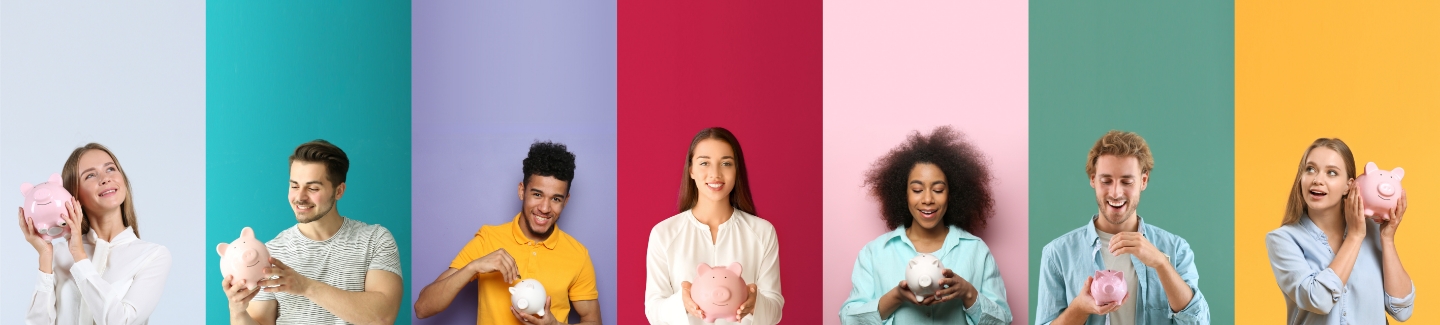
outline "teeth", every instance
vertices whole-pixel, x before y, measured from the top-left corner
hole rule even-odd
[[[709,183],[711,184],[707,184],[707,186],[713,189],[717,189],[722,187],[722,185],[721,184],[717,184]]]

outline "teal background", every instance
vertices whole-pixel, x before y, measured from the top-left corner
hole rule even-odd
[[[236,239],[242,227],[251,226],[259,239],[269,241],[281,231],[297,223],[287,203],[288,157],[297,145],[321,137],[344,149],[351,161],[346,192],[336,207],[344,216],[390,229],[401,251],[403,277],[410,278],[411,104],[410,5],[409,1],[293,2],[289,1],[208,1],[206,13],[206,227],[207,253],[206,324],[228,323],[227,299],[220,288],[219,257],[213,246]],[[411,304],[407,282],[396,324],[410,324]]]
[[[1138,211],[1145,221],[1187,239],[1195,252],[1201,288],[1211,309],[1212,323],[1221,324],[1234,323],[1234,36],[1233,2],[1159,2],[1137,1],[1103,2],[1035,1],[1030,2],[1030,288],[1030,317],[1034,320],[1041,250],[1054,238],[1084,225],[1098,209],[1084,169],[1088,152],[1098,138],[1111,129],[1134,131],[1147,139],[1156,162],[1147,189],[1142,193]]]

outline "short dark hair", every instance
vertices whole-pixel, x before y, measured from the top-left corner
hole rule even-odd
[[[991,178],[986,161],[981,152],[963,139],[964,135],[948,126],[940,126],[928,135],[923,135],[917,131],[911,134],[906,141],[873,164],[871,169],[866,173],[865,183],[881,204],[881,215],[889,229],[910,225],[913,219],[909,209],[907,189],[910,173],[917,164],[928,163],[937,166],[947,179],[947,208],[942,220],[945,225],[953,225],[972,233],[983,228],[987,220],[993,213],[992,193],[988,182]]]
[[[327,177],[332,183],[332,187],[345,183],[349,165],[349,161],[347,155],[340,148],[325,140],[321,139],[316,139],[298,146],[289,158],[290,165],[297,161],[312,163],[323,163],[327,170]]]
[[[576,166],[574,154],[568,151],[566,145],[549,141],[537,141],[531,144],[527,157],[523,161],[523,181],[527,186],[530,176],[553,177],[566,183],[568,191],[572,183]]]

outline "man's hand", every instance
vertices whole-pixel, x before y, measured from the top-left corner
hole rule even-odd
[[[503,280],[507,283],[513,283],[520,280],[517,263],[513,257],[504,249],[500,248],[478,259],[472,261],[465,266],[471,268],[478,274],[483,274],[500,271]]]
[[[259,283],[262,289],[267,292],[281,292],[303,296],[307,296],[310,288],[314,281],[302,275],[279,260],[272,257],[270,261],[271,266],[264,269],[264,273],[265,277]]]
[[[1160,251],[1139,232],[1122,232],[1112,237],[1109,243],[1109,250],[1112,255],[1131,254],[1140,260],[1142,264],[1152,268],[1160,268],[1163,266],[1171,266],[1168,257]]]
[[[1128,291],[1126,296],[1119,301],[1104,305],[1099,305],[1090,294],[1091,285],[1093,281],[1093,277],[1088,277],[1080,292],[1067,308],[1083,312],[1087,315],[1101,315],[1109,313],[1119,309],[1128,298]]]
[[[547,297],[544,306],[544,316],[531,315],[511,307],[512,314],[523,324],[530,325],[557,325],[559,324],[550,308],[551,308],[551,297]]]
[[[250,302],[260,291],[260,287],[257,286],[255,289],[248,289],[244,286],[240,285],[232,285],[233,275],[224,277],[222,284],[222,288],[226,294],[230,313],[233,315],[246,312]]]

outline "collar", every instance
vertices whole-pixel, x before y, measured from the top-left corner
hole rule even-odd
[[[1297,224],[1316,240],[1321,242],[1325,242],[1329,239],[1324,233],[1310,218],[1307,214],[1302,214],[1302,216]],[[1326,247],[1330,247],[1327,244]]]
[[[709,226],[701,221],[694,215],[693,210],[686,210],[685,213],[689,216],[688,220],[691,225],[709,232]],[[718,225],[717,228],[722,229],[728,225],[734,223],[744,212],[737,208],[732,208],[732,213],[730,218]]]
[[[138,239],[131,227],[126,227],[123,231],[119,233],[110,241],[106,241],[102,239],[98,238],[98,233],[92,229],[84,238],[89,244],[95,245],[98,243],[105,244],[108,246],[115,246],[125,244]]]
[[[976,236],[953,225],[947,226],[949,230],[940,249],[936,252],[944,252],[952,249],[959,244],[960,240],[980,240]],[[906,230],[909,226],[902,226],[882,235],[887,241],[892,241],[897,238],[912,250],[918,252],[913,243],[906,235]]]
[[[517,244],[531,245],[532,241],[527,237],[521,228],[525,222],[523,219],[523,212],[517,214],[512,222],[512,236]],[[540,243],[543,246],[548,249],[554,249],[558,244],[559,238],[565,234],[558,228],[558,224],[555,224],[553,231],[548,238]]]
[[[1099,217],[1098,213],[1090,218],[1084,229],[1085,240],[1093,246],[1097,245],[1099,240],[1098,229],[1095,224]],[[1150,237],[1148,233],[1145,230],[1145,224],[1142,217],[1137,214],[1137,232],[1141,232],[1143,236]]]

